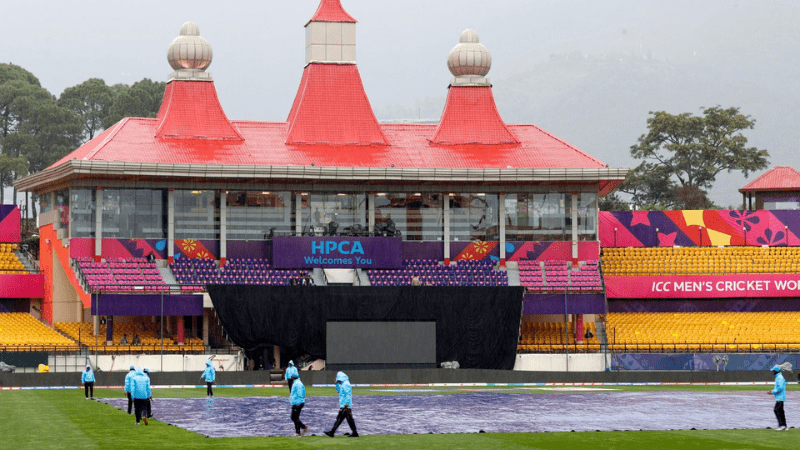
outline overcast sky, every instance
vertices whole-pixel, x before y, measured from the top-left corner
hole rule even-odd
[[[230,119],[285,121],[300,81],[304,64],[304,26],[318,7],[318,0],[268,1],[163,1],[138,0],[134,2],[29,0],[5,4],[0,29],[0,61],[14,63],[32,72],[51,93],[58,96],[63,90],[91,78],[102,78],[108,84],[133,83],[145,77],[164,82],[171,70],[166,58],[167,49],[185,21],[194,21],[215,52],[211,68],[222,106]],[[368,95],[377,114],[394,106],[411,106],[427,98],[444,98],[451,76],[446,66],[447,55],[465,28],[474,28],[492,55],[493,63],[489,76],[496,85],[527,71],[550,56],[575,51],[592,54],[649,50],[658,58],[679,59],[694,51],[682,35],[696,33],[722,13],[749,15],[770,14],[776,5],[792,5],[793,1],[691,0],[648,1],[636,0],[433,0],[342,0],[344,7],[357,21],[357,63]],[[594,151],[590,142],[578,146],[587,153],[620,165],[628,160],[629,141],[616,150]],[[573,143],[570,129],[559,129],[558,136]],[[697,40],[714,40],[716,36],[699,34]],[[761,30],[751,30],[756,44]],[[497,101],[501,115],[507,106]],[[533,91],[547,86],[530,86]]]

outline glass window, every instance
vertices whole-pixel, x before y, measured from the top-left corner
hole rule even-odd
[[[472,241],[476,240],[491,241],[499,241],[498,202],[498,194],[472,193],[450,194],[450,223],[451,241]]]
[[[71,237],[95,237],[95,200],[94,191],[90,189],[73,189],[71,192],[70,204],[72,209]]]
[[[48,212],[52,209],[51,200],[51,193],[47,193],[37,197],[39,201],[39,209],[40,213],[44,213]]]
[[[174,207],[175,239],[213,240],[219,239],[219,199],[214,191],[197,191],[175,190],[174,195]]]
[[[69,224],[69,214],[70,200],[68,191],[64,190],[65,191],[59,191],[55,193],[55,203],[54,207],[60,211],[60,223],[63,228],[67,228]]]
[[[293,234],[294,228],[294,210],[292,206],[292,192],[259,192],[231,191],[226,194],[226,225],[227,240],[263,240],[270,236],[285,236]]]
[[[597,222],[598,218],[597,205],[597,193],[582,192],[578,194],[578,240],[597,240]]]
[[[566,215],[566,194],[558,192],[551,192],[542,194],[534,194],[534,240],[541,241],[552,241],[571,240],[571,236],[568,237]]]
[[[795,210],[800,209],[800,197],[796,196],[773,196],[771,197],[764,197],[764,204],[763,208],[767,210]]]
[[[376,193],[375,198],[375,233],[381,235],[390,235],[393,227],[406,241],[442,241],[444,236],[443,209],[443,195],[434,193]]]
[[[362,193],[303,193],[301,196],[302,234],[331,235],[367,235],[367,214],[366,195]]]
[[[506,194],[505,199],[506,241],[532,241],[536,240],[534,236],[536,213],[534,194],[530,193],[522,193],[518,194]]]
[[[135,238],[160,239],[165,237],[165,225],[166,211],[165,190],[131,189],[105,189],[103,193],[103,238]]]

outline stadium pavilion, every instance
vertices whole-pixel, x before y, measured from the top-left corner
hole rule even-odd
[[[594,259],[598,259],[598,199],[614,190],[624,179],[629,169],[612,168],[535,125],[506,124],[498,113],[488,77],[492,58],[473,30],[465,30],[446,60],[453,77],[441,118],[437,124],[378,123],[366,94],[356,62],[356,20],[343,9],[339,0],[323,0],[306,27],[306,62],[295,100],[284,123],[228,119],[218,99],[213,78],[206,70],[212,62],[212,50],[194,23],[186,22],[166,55],[172,69],[157,118],[125,118],[46,169],[17,181],[18,190],[36,193],[41,200],[41,266],[46,278],[42,317],[47,322],[88,320],[91,298],[75,279],[71,267],[77,258],[152,257],[170,262],[183,258],[206,258],[224,266],[229,260],[247,258],[276,259],[271,241],[280,236],[400,236],[400,258],[421,257],[449,264],[453,260],[471,258],[461,251],[470,243],[490,243],[500,267],[512,259],[509,243],[564,242],[572,251],[565,259],[579,259],[579,243],[594,242]],[[325,263],[312,264],[303,268],[325,268]]]

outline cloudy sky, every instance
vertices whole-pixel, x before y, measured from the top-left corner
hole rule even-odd
[[[533,121],[587,152],[616,166],[634,166],[627,149],[644,130],[645,117],[636,123],[618,124],[622,138],[599,145],[593,143],[586,120],[572,121],[548,117],[547,111],[527,115],[502,93],[504,82],[522,78],[553,55],[579,53],[586,55],[628,54],[643,55],[663,61],[684,62],[713,47],[735,53],[744,45],[757,55],[762,38],[786,46],[788,52],[797,56],[800,45],[795,30],[800,15],[793,1],[691,0],[650,1],[644,0],[403,0],[342,0],[346,10],[357,19],[357,60],[364,84],[379,120],[402,119],[396,111],[417,111],[417,118],[437,120],[440,107],[423,111],[422,104],[442,105],[450,78],[445,59],[465,28],[474,28],[493,56],[491,74],[500,110],[510,123]],[[90,78],[102,78],[108,84],[136,82],[144,77],[164,82],[171,71],[166,58],[167,49],[185,21],[194,21],[213,48],[214,58],[209,70],[213,74],[222,106],[230,119],[282,121],[287,118],[304,66],[304,26],[316,9],[319,0],[267,1],[164,1],[138,0],[134,2],[30,0],[5,4],[0,32],[0,61],[20,65],[38,77],[44,87],[55,95]],[[793,147],[779,150],[771,164],[799,164]],[[724,202],[739,199],[735,189],[743,185],[738,179],[714,196]],[[793,141],[760,141],[757,134],[750,141],[759,146],[791,147]],[[721,30],[732,29],[741,39],[722,38],[712,25],[724,20]],[[523,88],[533,94],[549,91],[550,86],[524,82]],[[704,98],[705,105],[686,105],[685,111],[698,112],[698,106],[713,106],[714,98]],[[789,27],[789,43],[783,33],[775,38],[775,27]],[[592,111],[586,116],[601,119],[603,111]],[[724,98],[721,106],[739,106]],[[775,71],[785,72],[780,62],[776,62]],[[644,106],[654,110],[665,109],[655,104]]]

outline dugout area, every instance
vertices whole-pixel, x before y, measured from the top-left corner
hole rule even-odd
[[[246,350],[276,344],[292,358],[308,354],[325,360],[327,348],[326,335],[327,324],[333,322],[435,322],[435,363],[437,367],[443,362],[457,361],[462,369],[512,370],[515,362],[521,316],[523,287],[427,287],[404,286],[353,287],[222,285],[209,285],[208,289],[218,317],[231,341]],[[377,361],[364,367],[371,369],[392,368]]]

